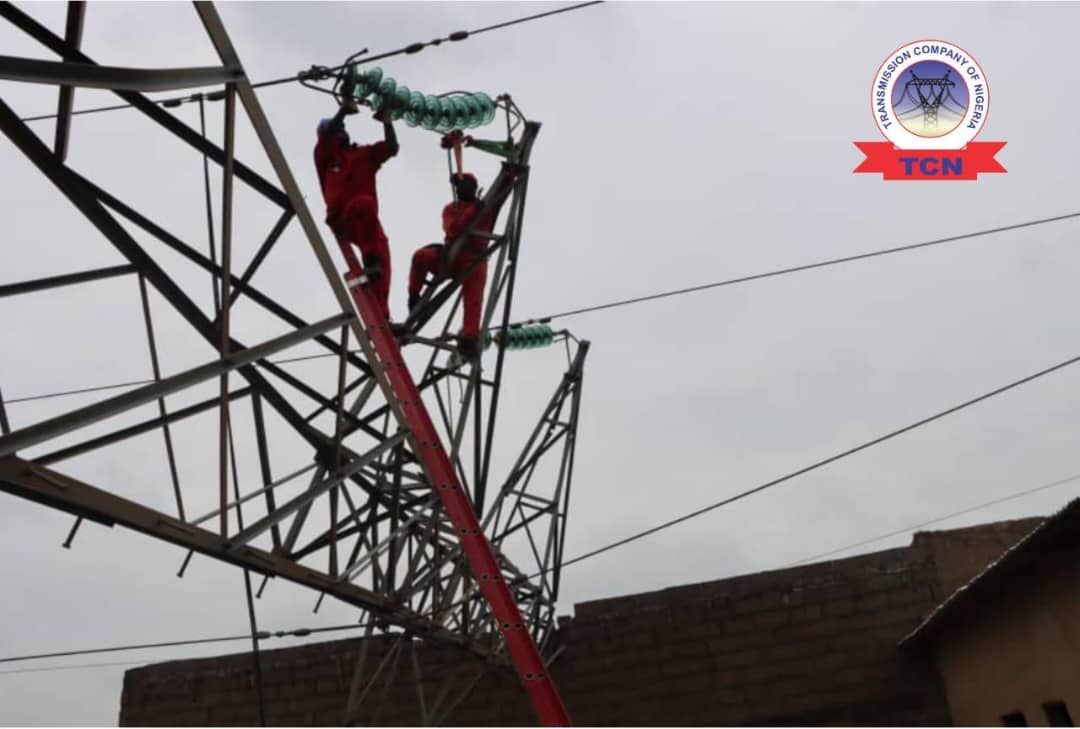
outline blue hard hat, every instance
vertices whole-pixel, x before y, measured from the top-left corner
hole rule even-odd
[[[317,133],[321,136],[327,134],[330,130],[332,126],[333,120],[330,118],[324,118],[319,121],[317,129]]]

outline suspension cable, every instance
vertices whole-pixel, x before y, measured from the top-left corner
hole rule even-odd
[[[430,41],[413,43],[394,50],[360,58],[355,62],[362,63],[369,63],[405,54],[414,54],[426,48],[440,45],[444,42],[457,42],[479,34],[590,7],[595,5],[602,4],[605,0],[591,0],[589,1],[507,21],[469,31],[456,31]],[[192,103],[204,99],[212,101],[220,100],[223,94],[194,94],[152,101],[167,107],[174,107],[184,103]],[[311,71],[303,71],[295,74],[251,84],[253,88],[264,88],[297,81],[302,82],[310,77]],[[130,103],[105,106],[72,111],[71,116],[90,114],[131,108]],[[23,123],[53,119],[59,116],[54,113],[20,118]],[[318,69],[332,75],[341,71],[346,64],[329,68]],[[353,54],[347,63],[357,58],[358,54]]]

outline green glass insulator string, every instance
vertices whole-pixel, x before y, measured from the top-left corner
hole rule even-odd
[[[344,78],[345,88],[352,88],[353,97],[358,101],[368,101],[376,113],[389,103],[391,108],[391,118],[396,121],[402,119],[411,127],[419,127],[439,132],[468,129],[484,126],[494,120],[497,108],[495,101],[488,94],[481,92],[456,94],[449,96],[427,95],[399,84],[392,78],[384,75],[380,67],[371,67],[359,72],[354,64],[347,68]]]
[[[532,349],[549,346],[554,342],[555,333],[547,324],[531,325],[503,330],[485,331],[484,344],[485,350],[493,344],[511,350]]]

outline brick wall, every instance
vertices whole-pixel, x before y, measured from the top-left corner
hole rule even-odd
[[[1021,520],[959,530],[916,534],[910,547],[800,567],[578,604],[573,618],[562,623],[559,639],[563,648],[551,670],[578,725],[816,724],[893,725],[949,724],[949,715],[937,673],[926,658],[898,653],[895,645],[943,599],[1039,522]],[[452,648],[407,643],[384,667],[379,681],[363,705],[365,724],[421,725],[419,684],[428,713],[446,713],[446,725],[528,725],[534,721],[523,692],[508,668],[488,667]],[[135,669],[125,675],[120,725],[255,725],[258,721],[250,654],[172,662]],[[264,684],[270,725],[341,725],[360,641],[353,639],[263,652]],[[394,643],[387,638],[371,640],[365,673],[371,675]],[[456,679],[440,705],[439,695],[448,674]]]

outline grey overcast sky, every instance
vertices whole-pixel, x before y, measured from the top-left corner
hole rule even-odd
[[[529,116],[544,123],[535,151],[515,310],[523,318],[663,290],[1080,210],[1080,97],[1073,91],[1076,3],[1001,3],[610,3],[390,60],[386,72],[421,90],[477,89],[512,93]],[[762,482],[1080,353],[1075,293],[1080,223],[1067,221],[924,250],[580,316],[560,322],[591,341],[567,550],[573,556]],[[766,569],[1079,472],[1080,367],[1069,368],[779,487],[565,570],[561,613],[571,613],[576,602]],[[240,572],[197,558],[182,581],[175,578],[181,551],[122,529],[85,525],[71,551],[60,549],[72,518],[3,494],[0,498],[0,656],[242,633],[248,630]],[[972,52],[988,75],[993,105],[981,140],[1009,142],[998,157],[1009,172],[966,183],[891,183],[851,172],[862,158],[852,142],[879,140],[867,103],[873,71],[893,48],[922,37],[946,39]],[[150,376],[135,283],[126,279],[0,301],[0,384],[6,399]],[[316,63],[332,65],[361,47],[384,50],[558,6],[488,3],[223,3],[218,7],[252,80],[279,77]],[[70,164],[185,237],[205,242],[200,158],[131,110],[75,118]],[[5,139],[0,141],[3,220],[0,284],[119,262],[119,256]],[[0,725],[116,724],[124,666],[69,668],[93,662],[146,662],[246,649],[237,645],[0,665]],[[190,4],[90,3],[82,47],[99,63],[136,66],[212,65],[217,59]],[[429,133],[401,128],[402,154],[380,174],[382,214],[395,259],[391,307],[402,312],[408,253],[438,235],[438,211],[446,196],[444,157]],[[320,196],[310,163],[316,120],[331,113],[325,97],[292,84],[260,91],[260,98],[315,214]],[[168,510],[170,493],[157,438],[76,465],[76,474],[126,486],[125,494]],[[267,288],[306,316],[328,311],[329,293],[295,224],[259,275]],[[275,630],[350,622],[356,611],[330,604],[313,616],[314,593],[277,583],[258,604],[261,626]],[[555,386],[560,352],[523,353],[513,364],[510,426],[524,426],[539,406],[527,394]],[[167,374],[205,360],[208,351],[156,300],[163,366]],[[1080,492],[1075,482],[947,522],[944,527],[1051,512]],[[237,248],[249,256],[272,222],[253,194],[239,190]],[[54,89],[3,81],[0,96],[23,116],[54,111]],[[216,435],[189,429],[178,432],[178,448],[207,456],[183,477],[213,484]],[[94,395],[10,405],[14,428],[101,398]],[[0,25],[2,53],[52,59],[45,50],[7,25]],[[18,4],[60,34],[66,9],[62,3]],[[238,140],[239,158],[270,174],[246,124]],[[115,101],[106,92],[78,91],[76,109]],[[209,300],[207,278],[177,273],[189,290]],[[357,137],[378,133],[363,115],[349,122]],[[237,323],[257,333],[264,324],[241,309]],[[218,136],[222,111],[214,105],[207,121]],[[195,105],[173,111],[197,125]],[[32,127],[51,142],[52,123]],[[68,670],[7,674],[54,665]],[[907,543],[902,535],[869,548]]]

